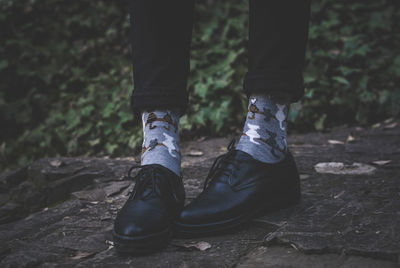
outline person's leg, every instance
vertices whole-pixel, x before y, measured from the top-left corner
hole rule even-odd
[[[244,88],[249,98],[248,111],[243,131],[237,149],[246,152],[256,159],[266,163],[276,163],[283,160],[287,153],[286,130],[286,119],[288,114],[290,102],[295,102],[303,96],[304,92],[302,73],[304,64],[305,49],[308,31],[309,13],[309,0],[293,0],[271,1],[250,0],[249,43],[249,69],[244,81]]]
[[[189,71],[189,52],[192,27],[194,0],[129,0],[131,18],[133,67],[134,75],[134,88],[131,100],[132,109],[137,116],[141,115],[143,127],[144,139],[141,160],[141,166],[133,166],[129,173],[135,168],[141,168],[135,177],[135,186],[128,200],[118,213],[114,223],[114,243],[118,251],[138,254],[151,252],[165,246],[171,238],[171,230],[172,220],[177,218],[183,207],[185,196],[182,178],[180,174],[180,153],[178,145],[178,135],[179,117],[184,111],[187,104],[186,84]]]
[[[283,101],[296,102],[303,96],[304,92],[303,79],[302,74],[304,65],[305,51],[308,34],[308,28],[310,13],[310,0],[285,0],[277,1],[249,0],[249,19],[248,72],[245,77],[244,82],[244,89],[249,98],[251,94],[261,94],[279,98]]]
[[[187,79],[189,72],[189,55],[193,20],[194,0],[170,0],[166,1],[158,0],[130,0],[131,37],[134,81],[134,88],[131,100],[131,104],[136,115],[145,110],[150,111],[156,109],[172,109],[182,113],[187,105]]]
[[[266,213],[296,204],[300,198],[300,181],[295,161],[286,146],[286,127],[285,123],[289,103],[299,100],[303,94],[303,86],[302,73],[308,28],[309,12],[309,1],[295,0],[270,1],[266,0],[250,0],[249,59],[249,70],[245,77],[244,88],[249,98],[249,108],[243,133],[236,149],[230,144],[228,153],[218,158],[207,176],[204,191],[183,210],[176,224],[180,234],[184,236],[194,236],[218,234],[235,230],[246,223],[261,212]]]
[[[189,70],[189,54],[192,30],[194,0],[173,0],[169,1],[151,0],[130,0],[131,36],[134,79],[134,88],[131,100],[132,110],[138,115],[142,113],[144,140],[141,160],[142,165],[159,164],[180,175],[180,156],[178,138],[179,115],[183,113],[187,104],[187,81]],[[162,119],[169,118],[171,122]]]

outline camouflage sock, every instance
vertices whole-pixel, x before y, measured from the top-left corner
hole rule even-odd
[[[157,110],[150,112],[142,112],[142,118],[144,138],[142,149],[141,162],[142,165],[155,164],[159,164],[169,169],[180,176],[181,172],[180,170],[181,158],[180,150],[178,145],[179,139],[178,131],[179,121],[179,117],[175,112]]]
[[[281,161],[285,156],[287,151],[286,132],[286,119],[289,108],[289,104],[280,104],[272,100],[266,96],[254,95],[250,97],[247,116],[242,135],[236,149],[246,152],[254,158],[260,161],[268,163],[275,163]]]

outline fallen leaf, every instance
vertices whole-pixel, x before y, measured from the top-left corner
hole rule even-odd
[[[322,163],[317,163],[314,167],[315,171],[319,173],[325,173],[342,175],[347,174],[351,175],[372,174],[376,169],[376,168],[370,165],[362,163],[356,163],[356,162],[350,165],[342,163],[343,162],[320,162]]]
[[[56,159],[57,160],[53,160],[49,161],[50,165],[54,167],[59,167],[64,163],[60,160]]]
[[[379,128],[381,125],[381,123],[377,123],[373,125],[372,124],[372,128]]]
[[[109,199],[103,200],[107,203],[112,204],[113,202],[113,200],[108,198]]]
[[[188,154],[188,156],[197,157],[199,157],[205,154],[201,151],[190,151]]]
[[[187,244],[183,245],[187,248],[193,248],[197,249],[201,251],[204,251],[210,248],[211,248],[211,244],[208,244],[210,243],[203,241],[199,241],[201,242]]]
[[[389,118],[385,120],[384,121],[385,124],[389,124],[389,123],[393,122],[394,118],[392,117]]]
[[[105,240],[105,243],[109,245],[114,246],[114,242],[109,240]]]
[[[114,159],[117,160],[122,160],[131,161],[135,161],[135,157],[118,157]]]
[[[328,143],[333,144],[344,144],[344,142],[337,140],[328,140]]]
[[[391,160],[376,160],[378,161],[373,161],[372,163],[377,165],[382,166],[387,164],[391,162]]]
[[[338,198],[345,193],[345,191],[343,190],[332,198],[336,199]]]
[[[356,141],[356,138],[351,134],[350,133],[346,140],[346,142],[352,142]]]
[[[200,242],[182,243],[174,243],[173,245],[178,247],[183,248],[187,250],[197,250],[204,251],[210,248],[211,248],[211,244],[207,242],[203,241],[198,241]]]
[[[397,122],[393,122],[395,123],[392,123],[388,125],[384,126],[384,129],[391,129],[397,127],[398,123],[397,125]]]

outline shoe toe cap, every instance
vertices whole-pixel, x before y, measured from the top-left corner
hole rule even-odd
[[[142,213],[123,213],[123,212],[118,215],[114,223],[114,229],[115,233],[122,236],[133,237],[144,236],[155,233],[163,231],[168,228],[170,220],[167,214],[160,211],[151,211],[149,210]]]
[[[116,233],[122,236],[129,236],[131,237],[144,235],[146,232],[146,230],[141,226],[137,224],[130,223],[130,224],[121,225],[117,226],[117,224],[114,228]]]

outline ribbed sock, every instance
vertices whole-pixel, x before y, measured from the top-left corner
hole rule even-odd
[[[242,135],[236,148],[249,154],[254,158],[265,163],[277,163],[284,159],[287,153],[286,128],[286,120],[289,108],[289,104],[279,104],[266,96],[258,95],[252,95],[249,100],[248,111]]]
[[[178,143],[179,139],[178,129],[179,123],[179,116],[174,112],[166,110],[157,110],[150,112],[142,112],[142,118],[144,138],[142,148],[141,163],[142,165],[155,164],[159,164],[169,169],[180,176],[181,172],[180,168],[181,162],[181,155]]]

